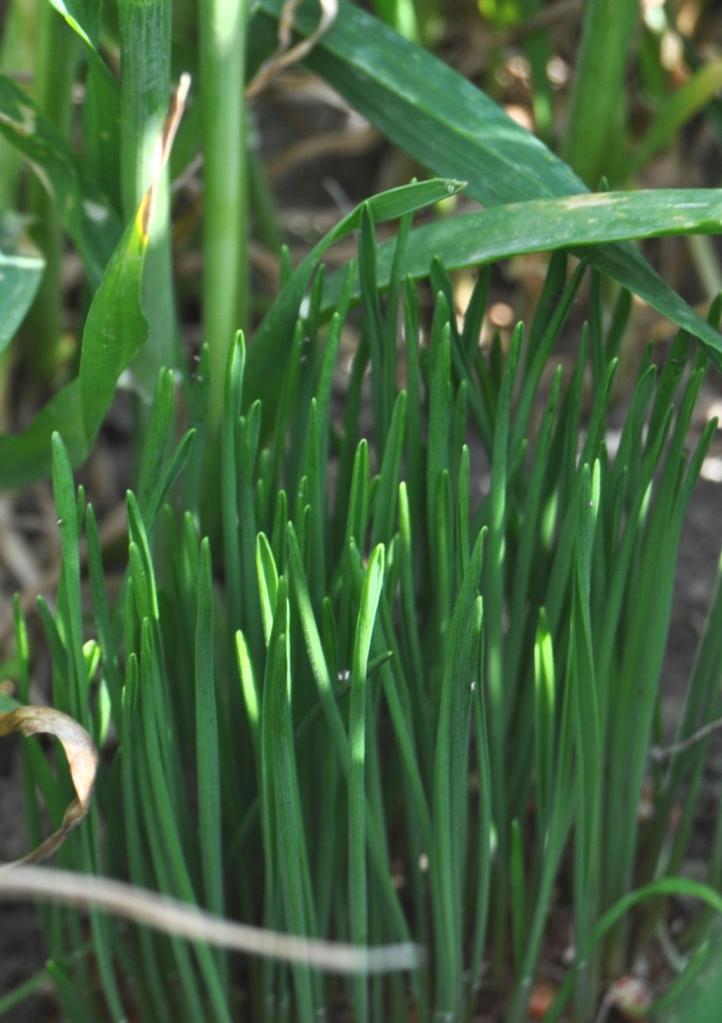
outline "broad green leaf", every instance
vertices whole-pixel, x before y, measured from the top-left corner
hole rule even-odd
[[[146,340],[148,330],[141,304],[144,259],[148,245],[147,227],[143,211],[146,204],[142,202],[139,214],[126,230],[111,260],[100,288],[91,305],[85,325],[79,372],[81,405],[86,438],[91,443],[112,400],[118,378],[129,365]]]
[[[21,434],[0,436],[0,487],[19,487],[48,475],[50,471],[50,440],[52,433],[56,431],[62,435],[74,465],[80,465],[87,453],[80,407],[79,382],[76,377],[50,400]]]
[[[97,286],[121,234],[121,226],[117,213],[101,189],[87,173],[81,161],[59,132],[38,109],[29,97],[8,78],[0,75],[0,132],[29,160],[34,171],[48,192],[57,202],[62,222],[84,261],[92,287]]]
[[[417,182],[378,194],[356,207],[319,241],[293,272],[261,324],[249,349],[246,373],[246,401],[265,395],[269,397],[271,410],[276,408],[276,399],[286,363],[286,356],[301,301],[321,257],[330,246],[360,226],[364,208],[368,208],[375,223],[396,219],[430,205],[463,189],[463,182],[446,179],[434,179],[429,181]]]
[[[698,233],[719,233],[722,228],[722,193],[715,189],[659,190],[598,193],[504,205],[456,217],[445,218],[412,230],[402,264],[402,273],[417,278],[428,276],[432,257],[437,257],[447,269],[474,266],[522,253],[668,235]],[[394,243],[390,241],[378,245],[376,273],[379,287],[387,287],[391,278]],[[676,322],[696,334],[698,317],[676,294],[671,293]],[[328,282],[324,292],[324,306],[333,310],[343,282],[338,271]],[[648,270],[635,264],[625,276],[627,286],[633,290],[643,287]],[[722,350],[722,339],[715,332],[709,342],[718,350]],[[359,299],[361,290],[357,274],[353,284],[353,298]]]
[[[0,487],[19,486],[48,474],[50,467],[50,439],[54,430],[61,434],[75,467],[84,461],[113,398],[117,380],[146,339],[147,329],[140,302],[143,261],[147,243],[144,211],[148,205],[144,202],[138,215],[123,235],[91,304],[84,330],[79,375],[55,395],[21,434],[0,437]]]
[[[329,82],[345,99],[395,143],[436,174],[468,180],[468,194],[488,206],[588,192],[584,184],[564,162],[549,151],[538,139],[510,119],[495,103],[462,76],[350,2],[339,0],[338,16],[305,60],[308,67]],[[712,347],[722,349],[720,335],[687,306],[630,245],[615,244],[589,250],[577,249],[592,265],[634,291],[667,318],[684,327]],[[314,4],[305,2],[295,15],[295,27],[304,37],[313,31],[319,17]],[[283,0],[257,0],[259,33],[269,29],[267,19],[277,21]]]
[[[38,257],[14,255],[6,255],[0,252],[0,352],[7,346],[22,322],[37,292],[44,270],[44,260]]]

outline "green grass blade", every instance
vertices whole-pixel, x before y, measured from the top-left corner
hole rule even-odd
[[[638,7],[634,0],[589,0],[585,7],[581,43],[578,53],[566,136],[565,157],[589,186],[595,187],[601,176],[619,170],[611,163],[619,153],[625,122],[626,91],[625,72],[633,31],[638,18]]]
[[[519,820],[514,818],[511,823],[511,848],[510,867],[511,889],[511,920],[512,942],[517,969],[519,969],[522,961],[526,934],[526,914],[524,850],[524,841]]]
[[[447,487],[450,464],[450,422],[449,409],[453,400],[451,376],[451,332],[448,320],[449,310],[442,295],[438,295],[432,324],[428,394],[429,408],[426,471],[426,510],[427,540],[431,554],[431,565],[433,576],[433,590],[437,611],[434,624],[441,637],[444,633],[450,613],[449,546],[443,554],[441,548],[445,541],[448,546],[449,509],[444,501],[443,478],[445,473]]]
[[[153,529],[160,510],[178,478],[183,472],[191,457],[196,441],[195,430],[189,430],[181,438],[168,459],[163,465],[148,499],[147,506],[144,512],[149,530]]]
[[[473,714],[479,778],[478,836],[477,865],[476,875],[470,875],[472,885],[476,887],[470,960],[470,978],[469,989],[471,1001],[476,996],[481,980],[490,896],[490,884],[492,864],[492,799],[491,772],[484,689],[482,683],[485,655],[482,631],[482,641],[479,645],[478,680],[473,701]]]
[[[348,737],[334,693],[331,677],[319,630],[312,609],[299,546],[293,526],[289,523],[287,529],[289,574],[294,600],[299,616],[308,658],[339,762],[346,777],[350,776],[351,757]],[[371,863],[376,881],[381,887],[386,908],[392,922],[393,932],[401,938],[407,938],[409,933],[407,924],[391,879],[388,858],[384,850],[384,837],[367,806],[367,838]]]
[[[221,770],[219,758],[217,709],[215,688],[213,631],[214,623],[212,573],[210,546],[207,538],[201,542],[195,646],[196,771],[198,782],[198,821],[205,900],[207,907],[218,915],[223,915],[224,908],[223,877],[223,845],[221,829]]]
[[[561,381],[561,367],[558,367],[553,378],[549,396],[540,427],[524,502],[524,514],[519,534],[510,599],[510,624],[506,639],[506,668],[510,700],[514,699],[521,681],[519,674],[524,648],[523,639],[529,612],[526,606],[531,585],[532,570],[542,541],[540,526],[543,493],[547,484],[547,470],[554,422],[557,411]]]
[[[398,662],[392,614],[385,594],[381,600],[378,625],[371,647],[374,663],[381,676],[381,686],[389,708],[389,712],[406,778],[409,794],[417,819],[419,833],[426,848],[430,848],[432,840],[431,820],[417,755],[412,718],[412,707],[408,685],[402,673],[394,670]],[[364,572],[359,552],[354,546],[350,564],[354,579],[356,603],[360,600],[363,590]],[[391,564],[387,573],[387,584],[390,573]],[[395,585],[390,587],[392,593],[395,589]]]
[[[140,687],[145,693],[141,698],[142,724],[148,771],[146,790],[148,794],[147,825],[157,836],[173,891],[185,901],[198,904],[186,857],[187,848],[182,838],[182,824],[175,814],[179,784],[168,771],[168,756],[163,757],[161,739],[169,714],[158,711],[158,706],[153,694],[157,690],[161,680],[161,671],[151,622],[145,618],[141,630]],[[214,957],[207,945],[196,945],[196,951],[199,967],[215,1012],[220,1020],[230,1020],[227,999]]]
[[[461,995],[462,955],[462,934],[460,926],[462,915],[458,844],[462,838],[457,817],[458,793],[454,788],[459,782],[453,765],[460,747],[466,748],[468,737],[459,731],[463,721],[455,709],[470,689],[475,667],[469,670],[469,658],[474,652],[474,637],[481,628],[481,607],[475,596],[480,585],[486,529],[477,536],[467,570],[454,606],[443,668],[434,761],[434,793],[433,806],[434,848],[431,862],[433,910],[437,935],[437,980],[436,1003],[437,1012],[453,1018],[459,1007]],[[475,660],[478,665],[478,641]]]
[[[368,941],[367,872],[366,859],[366,820],[365,769],[367,681],[368,658],[383,584],[384,568],[384,546],[379,544],[372,553],[364,579],[354,637],[351,676],[351,698],[349,718],[349,747],[350,753],[349,796],[349,886],[350,929],[352,941],[365,945]],[[366,980],[360,977],[354,985],[354,1001],[356,1020],[367,1021],[368,1009]]]
[[[407,483],[410,502],[413,507],[419,507],[423,499],[422,458],[423,430],[422,432],[421,378],[419,362],[419,318],[418,299],[413,281],[407,277],[404,281],[404,299],[405,367],[407,400]],[[422,539],[418,534],[412,537],[415,550]]]
[[[404,443],[406,410],[406,393],[402,391],[398,396],[394,406],[381,467],[379,484],[375,494],[374,509],[371,528],[371,541],[373,545],[382,542],[387,544],[391,541],[396,514],[397,489]]]
[[[292,683],[292,669],[289,659],[289,612],[286,579],[280,577],[276,610],[270,645],[270,668],[264,687],[264,701],[270,704],[266,720],[269,731],[264,744],[269,773],[272,780],[278,868],[287,924],[292,933],[314,936],[313,906],[309,904],[310,876],[298,786],[297,769],[291,715]],[[307,966],[297,966],[293,971],[299,1018],[304,1023],[311,1023],[315,1017],[313,983]]]
[[[236,655],[239,674],[246,709],[251,730],[251,735],[254,746],[254,751],[257,758],[259,751],[260,701],[257,681],[247,642],[242,632],[238,631],[236,635]]]
[[[378,453],[383,453],[389,425],[390,411],[386,373],[386,351],[376,272],[376,243],[373,218],[369,205],[364,205],[361,218],[361,227],[359,239],[358,266],[360,291],[364,312],[363,327],[369,350],[372,383],[371,388],[374,428]]]
[[[256,561],[258,584],[265,643],[267,648],[270,642],[278,594],[278,581],[279,577],[272,549],[265,534],[261,532],[256,539]]]
[[[239,333],[229,351],[225,377],[225,401],[221,442],[221,517],[228,603],[228,617],[232,630],[241,626],[242,576],[237,504],[238,480],[237,426],[240,414],[245,369],[246,353],[243,335]]]
[[[122,788],[122,804],[124,819],[123,842],[127,857],[130,876],[133,881],[147,886],[152,871],[144,851],[138,802],[138,755],[134,749],[138,740],[136,723],[137,717],[138,662],[136,653],[131,653],[126,663],[122,700],[121,734],[123,738],[120,752]],[[153,937],[143,928],[139,936],[149,993],[155,1008],[163,1017],[165,1000],[159,964],[158,948]],[[193,983],[189,999],[190,1004],[201,1004]]]
[[[515,469],[522,450],[523,441],[526,434],[534,398],[542,373],[567,318],[584,273],[584,268],[581,264],[574,272],[565,286],[552,315],[541,336],[531,358],[530,365],[525,365],[522,387],[515,411],[511,445],[512,459],[512,471]]]
[[[363,439],[359,442],[355,455],[352,475],[345,538],[347,544],[350,539],[355,540],[360,547],[364,545],[366,531],[370,508],[370,494],[369,446],[367,440]]]
[[[574,723],[579,774],[578,804],[575,835],[575,937],[585,962],[578,974],[575,996],[575,1011],[581,1019],[593,1012],[597,980],[597,965],[587,947],[591,929],[598,914],[600,871],[600,839],[604,776],[603,723],[601,719],[592,638],[592,628],[589,604],[591,584],[591,565],[594,534],[599,505],[600,468],[597,462],[592,473],[588,464],[583,466],[578,505],[578,521],[574,572],[570,642],[570,667],[574,682]]]
[[[86,512],[86,533],[88,549],[88,562],[94,619],[103,659],[103,671],[108,685],[114,722],[119,728],[121,720],[121,682],[118,655],[118,646],[113,635],[110,608],[105,589],[100,537],[92,505],[88,505]]]
[[[53,464],[52,468],[54,497],[58,514],[62,556],[61,597],[59,603],[65,633],[64,637],[68,652],[68,675],[73,681],[69,696],[68,711],[87,729],[91,727],[86,671],[82,653],[83,636],[79,546],[79,527],[75,487],[68,453],[59,434],[53,434],[52,441]]]
[[[462,183],[446,179],[436,179],[403,186],[374,196],[355,208],[322,239],[303,260],[292,274],[256,333],[253,346],[249,353],[248,378],[248,396],[264,398],[264,406],[274,411],[276,403],[273,396],[277,393],[293,326],[297,318],[301,301],[321,257],[330,246],[360,226],[363,208],[367,206],[376,223],[392,220],[426,207],[460,190]]]
[[[140,505],[145,513],[151,495],[163,466],[173,424],[174,403],[173,388],[173,374],[171,369],[165,369],[158,373],[149,417],[144,432],[143,449],[138,470],[137,482],[135,487]]]

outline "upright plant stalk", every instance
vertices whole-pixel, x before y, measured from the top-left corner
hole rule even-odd
[[[119,0],[121,47],[121,167],[123,212],[126,223],[133,217],[151,178],[155,176],[159,142],[170,99],[171,8],[170,0]],[[167,168],[161,172],[150,230],[150,240],[144,270],[143,304],[149,327],[149,339],[134,363],[135,379],[142,390],[150,398],[160,367],[173,368],[177,362],[178,341],[172,272],[169,181]]]
[[[575,847],[575,938],[582,963],[577,976],[575,990],[575,1014],[580,1020],[593,1015],[597,980],[597,957],[590,949],[590,935],[598,913],[599,878],[601,865],[599,856],[604,771],[603,730],[594,661],[590,604],[592,551],[599,503],[600,467],[598,461],[591,472],[588,465],[583,466],[576,558],[573,582],[569,664],[574,686],[574,712],[579,780]]]
[[[601,176],[609,170],[608,156],[625,104],[624,78],[629,48],[638,8],[637,0],[587,0],[586,4],[582,38],[572,93],[571,106],[566,135],[565,158],[591,188],[596,188]]]
[[[244,97],[247,0],[202,0],[200,7],[200,65],[203,112],[204,202],[203,318],[205,340],[209,346],[211,381],[209,417],[212,431],[216,431],[221,419],[224,373],[228,350],[237,330],[245,325],[247,296],[247,196],[246,117]]]
[[[57,198],[49,195],[41,183],[34,179],[30,186],[30,206],[35,222],[34,237],[46,260],[45,272],[28,321],[24,351],[25,358],[34,375],[47,379],[53,375],[58,343],[62,328],[61,264],[63,233]],[[57,12],[47,2],[40,5],[38,11],[38,41],[35,71],[35,99],[40,109],[65,136],[68,132],[71,118],[72,88],[76,65],[77,39]]]
[[[15,77],[24,72],[32,74],[39,41],[37,37],[39,27],[36,23],[36,4],[30,0],[14,0],[8,6],[4,18],[2,36],[0,43],[0,70],[3,74]],[[16,194],[22,159],[16,149],[4,138],[0,138],[0,209],[11,209],[16,201]]]

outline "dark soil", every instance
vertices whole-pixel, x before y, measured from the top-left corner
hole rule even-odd
[[[2,925],[0,929],[0,997],[17,988],[43,967],[45,962],[43,938],[35,906],[23,904],[3,904],[0,910]],[[2,741],[2,759],[0,763],[0,862],[12,861],[28,851],[28,843],[24,817],[24,804],[20,771],[19,740],[11,738]],[[52,986],[48,983],[36,994],[22,1002],[3,1017],[9,1023],[36,1023],[53,1020],[56,1016]]]

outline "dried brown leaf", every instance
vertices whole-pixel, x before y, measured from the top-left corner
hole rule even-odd
[[[68,835],[86,816],[96,775],[98,760],[97,750],[89,734],[73,718],[53,708],[34,706],[23,706],[7,712],[0,712],[0,738],[16,732],[26,737],[39,734],[53,735],[62,743],[77,797],[69,804],[59,828],[35,849],[17,861],[4,865],[4,869],[18,865],[38,862],[52,856]]]
[[[353,945],[280,933],[218,917],[197,907],[145,889],[112,879],[41,867],[17,867],[13,870],[0,872],[0,902],[33,898],[83,908],[99,909],[172,935],[249,954],[277,959],[338,973],[363,974],[416,969],[424,963],[424,950],[418,946],[408,943],[371,947]]]
[[[300,0],[287,0],[281,12],[278,31],[278,46],[275,52],[260,68],[246,89],[246,98],[250,99],[259,94],[280,71],[302,60],[313,48],[330,27],[338,14],[338,0],[320,0],[321,12],[319,21],[314,31],[294,46],[290,47],[295,13],[300,4]]]

